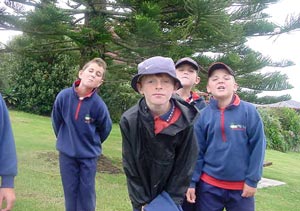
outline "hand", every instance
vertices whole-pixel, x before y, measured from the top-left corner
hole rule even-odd
[[[14,203],[16,199],[15,193],[13,188],[0,188],[0,210],[3,211],[11,211],[13,207]],[[1,210],[4,201],[6,201],[6,208],[2,209]]]
[[[254,196],[256,192],[256,188],[254,188],[250,186],[249,186],[245,183],[243,188],[243,192],[241,196],[244,197],[252,197]]]
[[[196,201],[196,199],[195,188],[188,188],[187,192],[186,193],[186,198],[189,203],[195,203]]]

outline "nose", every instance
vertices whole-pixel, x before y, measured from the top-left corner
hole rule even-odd
[[[184,74],[188,74],[189,72],[189,70],[185,68],[183,71]]]
[[[218,80],[218,84],[223,83],[224,83],[224,78],[223,80],[222,78]]]
[[[94,79],[96,76],[96,72],[94,70],[91,74],[91,75]]]
[[[162,87],[162,82],[158,80],[156,83],[156,89],[161,89]]]

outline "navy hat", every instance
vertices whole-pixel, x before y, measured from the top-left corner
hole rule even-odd
[[[170,58],[166,57],[156,56],[145,60],[142,62],[138,64],[138,74],[134,75],[132,79],[131,84],[132,88],[137,92],[138,92],[137,85],[138,79],[143,75],[147,75],[165,73],[167,74],[175,80],[175,82],[179,84],[179,88],[182,88],[180,81],[176,76],[174,61]]]
[[[185,57],[180,59],[176,62],[175,66],[177,69],[180,65],[185,64],[189,64],[198,72],[200,69],[198,63],[194,60],[188,57]]]
[[[225,69],[230,75],[235,76],[234,71],[227,65],[221,62],[214,62],[216,63],[212,63],[208,69],[208,78],[210,77],[215,70],[220,69]]]

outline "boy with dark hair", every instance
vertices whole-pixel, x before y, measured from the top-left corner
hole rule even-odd
[[[143,96],[138,103],[123,114],[120,121],[120,126],[123,142],[123,165],[126,176],[129,195],[134,211],[139,211],[143,210],[148,211],[156,210],[171,211],[181,210],[181,204],[190,181],[194,166],[197,157],[198,149],[193,130],[193,122],[197,116],[197,110],[192,106],[172,94],[182,85],[176,76],[174,63],[172,59],[164,57],[157,56],[148,59],[142,62],[138,66],[138,73],[133,78],[131,82],[132,88]]]
[[[107,139],[112,127],[112,122],[106,105],[97,93],[97,89],[103,82],[106,69],[106,63],[100,58],[95,58],[87,63],[78,73],[79,80],[75,81],[72,87],[62,90],[57,96],[53,106],[52,117],[53,128],[57,139],[56,147],[59,152],[59,162],[61,175],[65,198],[65,205],[66,211],[94,211],[96,206],[95,180],[98,158],[101,154],[102,150],[101,144]]]
[[[200,115],[195,124],[195,131],[198,143],[200,149],[197,163],[194,172],[191,185],[186,194],[187,200],[192,203],[196,203],[197,211],[222,211],[225,207],[227,211],[254,211],[254,195],[256,191],[257,184],[261,178],[266,144],[264,132],[263,123],[255,107],[251,104],[241,100],[236,93],[238,87],[234,77],[234,71],[224,63],[218,62],[212,64],[208,70],[208,79],[207,90],[212,96],[208,105],[201,111]],[[195,183],[200,181],[199,186],[195,188]]]
[[[0,196],[0,211],[9,211],[13,208],[16,198],[14,190],[14,179],[17,174],[17,159],[16,152],[15,143],[10,120],[8,110],[4,101],[0,93],[0,175],[1,179]],[[6,207],[2,208],[4,204],[3,202],[6,202]]]

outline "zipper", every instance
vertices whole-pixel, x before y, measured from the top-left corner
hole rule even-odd
[[[224,112],[225,114],[225,109],[220,109],[221,113],[221,117],[220,122],[221,127],[222,141],[225,142],[226,142],[225,126],[225,116]]]
[[[78,119],[79,113],[81,107],[82,101],[82,99],[79,99],[79,100],[76,110],[75,116],[75,120],[77,120]]]

